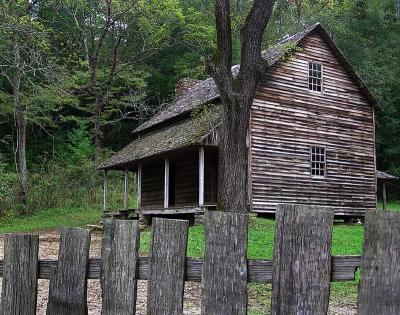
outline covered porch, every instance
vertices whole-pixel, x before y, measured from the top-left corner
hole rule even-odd
[[[150,215],[186,213],[203,213],[205,207],[214,207],[216,204],[217,180],[217,153],[215,148],[205,147],[198,147],[156,158],[150,161],[143,162],[138,165],[138,208],[141,213],[145,215]]]
[[[127,211],[133,208],[128,204],[129,196],[129,172],[136,172],[137,210],[138,214],[144,216],[172,216],[192,214],[203,214],[206,208],[215,208],[217,201],[217,185],[218,153],[216,147],[210,147],[200,146],[198,147],[193,147],[177,152],[172,152],[166,155],[158,156],[126,166],[124,170],[125,177],[124,184],[124,203],[123,208]],[[105,170],[104,181],[104,212],[109,211],[107,202],[108,182],[108,172]]]
[[[107,200],[108,182],[108,171],[121,171],[125,173],[124,194],[124,202],[122,211],[129,211],[133,208],[141,216],[174,216],[188,214],[202,214],[208,208],[215,208],[217,203],[218,135],[218,126],[221,114],[220,110],[214,110],[205,114],[183,120],[144,135],[138,135],[137,139],[100,165],[99,169],[104,170],[104,211],[110,211]],[[129,173],[135,171],[137,180],[137,205],[128,205],[129,195]]]

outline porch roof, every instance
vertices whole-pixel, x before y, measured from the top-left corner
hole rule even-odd
[[[220,123],[222,118],[222,110],[221,106],[210,106],[202,111],[194,114],[187,119],[145,135],[135,140],[98,166],[98,169],[121,169],[126,165],[167,152],[174,151],[195,145],[207,144],[210,145],[210,143],[206,141],[209,135],[213,134]]]
[[[395,176],[383,171],[377,170],[376,173],[377,179],[380,180],[395,180],[399,179],[399,178]]]

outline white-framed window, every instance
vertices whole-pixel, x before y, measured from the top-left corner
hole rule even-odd
[[[311,153],[310,159],[311,157],[311,177],[320,177],[318,178],[326,177],[326,148],[321,146],[311,146],[310,155]]]
[[[311,62],[309,62],[308,67],[308,74],[309,72],[308,79],[308,86],[310,91],[321,92],[322,94],[323,74],[322,64]]]

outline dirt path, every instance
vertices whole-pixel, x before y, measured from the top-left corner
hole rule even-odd
[[[201,286],[199,283],[185,282],[184,309],[184,314],[189,315],[201,314]],[[57,231],[39,233],[40,242],[39,251],[39,259],[57,259],[58,255],[59,241],[59,232]],[[89,315],[96,315],[101,314],[101,292],[99,280],[89,280],[87,296]],[[38,294],[37,315],[45,315],[48,296],[48,280],[39,280],[38,287]],[[137,311],[137,315],[146,314],[146,301],[147,281],[138,281]],[[336,303],[331,304],[329,310],[329,315],[352,315],[357,314],[354,305],[346,306],[337,305]],[[101,233],[97,232],[92,234],[90,253],[90,257],[99,257],[101,248]],[[254,297],[249,297],[249,308],[256,310],[260,310],[255,314],[270,314],[265,309],[266,307],[259,303]],[[0,259],[3,259],[3,252],[4,236],[0,234]],[[0,293],[1,291],[1,280],[0,282]]]

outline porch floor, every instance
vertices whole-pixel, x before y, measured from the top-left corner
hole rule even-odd
[[[169,215],[178,214],[204,214],[205,210],[212,208],[215,208],[215,205],[206,205],[202,207],[196,206],[181,206],[165,208],[143,208],[139,209],[139,212],[144,215],[156,215],[160,214],[165,215],[171,214]]]

